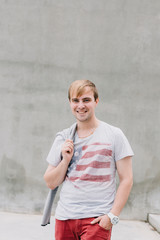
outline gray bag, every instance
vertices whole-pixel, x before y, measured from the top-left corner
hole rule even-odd
[[[55,198],[56,192],[57,194],[58,187],[56,187],[56,188],[52,190],[50,189],[46,200],[43,212],[43,214],[41,226],[47,226],[45,225],[50,224],[50,220],[52,208],[53,202]],[[75,124],[77,123],[73,124],[70,128],[66,130],[64,136],[64,140],[69,139],[74,140],[74,136],[76,131],[77,124]]]

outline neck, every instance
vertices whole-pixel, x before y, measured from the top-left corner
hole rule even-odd
[[[99,120],[96,118],[95,117],[92,121],[86,122],[88,121],[82,122],[78,121],[77,124],[77,129],[80,131],[85,131],[95,128],[97,128],[99,124]]]

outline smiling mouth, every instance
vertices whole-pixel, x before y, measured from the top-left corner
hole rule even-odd
[[[85,114],[87,111],[82,112],[78,111],[76,112],[80,114]]]

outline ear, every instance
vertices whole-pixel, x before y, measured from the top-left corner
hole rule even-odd
[[[98,98],[95,100],[96,104],[97,105],[99,101],[99,98]]]

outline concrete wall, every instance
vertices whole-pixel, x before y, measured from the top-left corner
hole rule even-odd
[[[160,126],[160,42],[160,0],[143,0],[139,1],[119,0],[108,1],[104,0],[83,0],[79,1],[71,0],[0,0],[0,7],[0,130],[0,210],[8,211],[41,213],[48,190],[43,180],[43,175],[47,165],[45,160],[57,131],[71,125],[74,121],[70,111],[67,99],[67,92],[69,84],[74,80],[84,78],[89,79],[96,83],[99,90],[100,98],[99,108],[97,108],[97,117],[102,120],[121,128],[127,136],[135,153],[133,164],[134,172],[134,186],[128,202],[122,214],[122,218],[139,219],[147,219],[147,213],[160,213],[159,201],[160,197]]]

